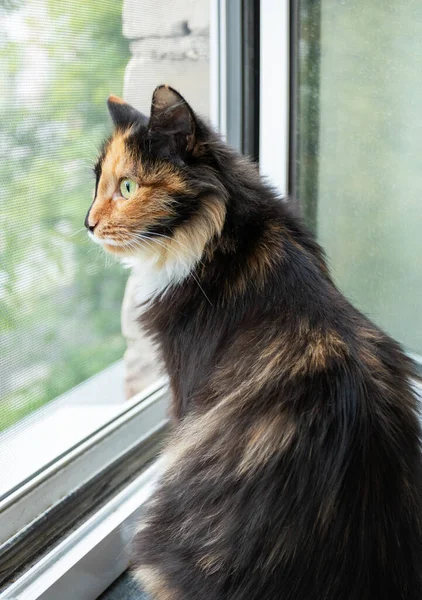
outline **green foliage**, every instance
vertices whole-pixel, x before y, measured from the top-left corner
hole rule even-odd
[[[94,179],[90,170],[99,144],[110,131],[105,101],[110,93],[121,94],[124,70],[129,58],[128,45],[121,33],[122,1],[110,0],[79,2],[75,0],[29,0],[8,5],[10,11],[3,20],[0,7],[0,204],[0,344],[2,356],[0,366],[0,430],[94,374],[120,357],[125,347],[120,332],[120,309],[126,274],[116,265],[106,266],[106,258],[90,243],[82,229],[86,212],[91,202]],[[10,15],[15,19],[11,26]]]

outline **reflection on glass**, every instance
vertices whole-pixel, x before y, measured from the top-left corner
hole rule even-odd
[[[320,242],[326,250],[335,278],[346,295],[365,313],[397,339],[413,354],[422,356],[422,163],[421,61],[422,51],[422,4],[417,0],[402,3],[357,1],[350,2],[302,0],[299,9],[298,168],[296,183],[307,221],[316,229]]]

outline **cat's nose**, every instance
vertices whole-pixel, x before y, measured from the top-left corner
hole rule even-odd
[[[92,233],[93,233],[95,228],[98,223],[98,221],[94,222],[92,218],[90,218],[89,212],[85,218],[85,222],[84,223],[86,228]]]

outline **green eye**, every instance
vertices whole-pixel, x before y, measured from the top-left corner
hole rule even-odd
[[[135,193],[138,188],[138,184],[134,181],[128,178],[123,178],[120,184],[120,191],[123,197],[127,199],[128,199]]]

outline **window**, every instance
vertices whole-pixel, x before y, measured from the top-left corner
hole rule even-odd
[[[101,140],[112,131],[105,100],[112,93],[123,97],[147,114],[155,86],[165,82],[180,90],[204,117],[210,114],[210,8],[208,0],[159,0],[95,1],[13,0],[0,3],[0,128],[0,168],[2,184],[0,192],[0,523],[0,593],[20,572],[24,575],[4,594],[16,596],[45,577],[52,597],[60,597],[60,586],[51,583],[50,568],[58,572],[63,555],[62,538],[80,539],[84,561],[89,553],[86,542],[94,520],[105,539],[113,538],[123,559],[117,563],[112,559],[108,577],[116,576],[128,565],[121,533],[115,519],[118,512],[124,522],[133,514],[136,498],[145,497],[145,481],[151,480],[145,467],[158,452],[166,424],[167,389],[165,380],[160,376],[151,347],[137,327],[133,292],[137,278],[88,241],[83,222],[92,198],[94,178],[91,172]],[[108,579],[97,581],[96,594],[101,592]]]
[[[420,151],[422,140],[420,57],[422,50],[422,5],[417,0],[401,3],[356,1],[350,2],[300,0],[294,14],[297,89],[295,99],[297,137],[293,188],[302,206],[305,219],[315,230],[327,254],[335,279],[347,297],[361,310],[401,343],[412,356],[420,361],[422,356],[422,328],[420,324],[422,293],[422,184]]]

